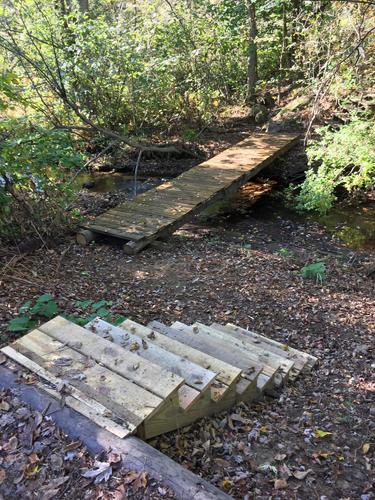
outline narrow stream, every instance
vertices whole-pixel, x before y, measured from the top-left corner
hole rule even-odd
[[[280,217],[297,222],[312,221],[319,223],[330,233],[336,236],[349,248],[375,251],[375,200],[356,207],[340,207],[334,208],[325,216],[313,213],[299,213],[286,207],[280,197],[276,196],[271,192],[267,192],[255,200],[249,189],[241,189],[233,197],[217,203],[207,209],[203,215],[212,216],[219,213],[229,213],[233,211],[240,217],[251,211],[252,216],[264,220],[272,220]],[[99,193],[122,191],[129,194],[129,198],[133,197],[134,191],[134,180],[132,175],[119,173],[109,174],[81,174],[77,179],[77,188],[86,183],[93,183],[91,191]],[[137,194],[146,191],[166,180],[153,178],[139,178],[137,182]]]

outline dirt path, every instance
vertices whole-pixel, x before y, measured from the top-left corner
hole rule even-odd
[[[374,470],[375,390],[374,368],[375,296],[375,280],[365,277],[364,269],[375,257],[369,253],[352,251],[343,247],[316,224],[296,223],[291,220],[262,218],[255,210],[253,214],[231,217],[214,217],[208,222],[199,222],[185,227],[175,235],[166,249],[150,249],[134,257],[124,255],[119,244],[102,242],[83,249],[68,240],[52,250],[40,250],[11,264],[0,280],[0,313],[1,343],[12,340],[5,326],[26,300],[47,292],[55,297],[62,312],[76,313],[75,301],[88,299],[113,301],[112,311],[142,322],[157,319],[167,323],[178,320],[188,323],[195,321],[236,323],[313,354],[321,360],[314,372],[286,389],[275,399],[253,406],[239,405],[231,414],[199,422],[184,431],[164,436],[154,441],[156,447],[237,498],[317,498],[322,500],[341,498],[368,500],[375,496],[371,476]],[[323,283],[303,279],[299,271],[304,265],[323,258],[328,275]]]

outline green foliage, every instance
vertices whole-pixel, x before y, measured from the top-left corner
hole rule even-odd
[[[316,281],[321,283],[325,280],[326,276],[326,270],[325,263],[321,261],[318,261],[313,263],[305,265],[300,271],[301,276],[305,279],[312,279]]]
[[[113,301],[109,301],[102,299],[94,303],[92,300],[76,301],[74,306],[79,310],[85,313],[84,315],[73,315],[67,316],[67,319],[81,326],[83,326],[87,323],[98,317],[99,317],[111,323],[116,325],[120,323],[126,319],[126,318],[121,315],[111,315],[110,309],[113,305]]]
[[[16,333],[25,331],[29,330],[32,326],[32,320],[30,316],[20,316],[13,319],[9,322],[8,329],[10,332],[14,332]]]
[[[82,155],[77,152],[69,136],[64,132],[60,130],[49,129],[40,124],[41,120],[37,116],[32,123],[26,117],[0,120],[0,232],[4,238],[19,240],[30,235],[37,235],[45,238],[56,232],[59,228],[67,223],[67,214],[63,211],[73,194],[73,189],[69,183],[73,172],[82,162]]]
[[[35,301],[29,300],[24,304],[21,307],[19,311],[20,316],[17,317],[11,320],[8,325],[8,330],[12,332],[21,332],[29,330],[35,325],[38,320],[45,319],[50,319],[56,315],[58,311],[58,307],[57,304],[51,295],[47,294],[43,294],[36,299]]]
[[[8,325],[8,331],[16,333],[26,332],[42,321],[48,320],[60,313],[58,305],[52,296],[48,294],[43,294],[35,300],[29,300],[19,308],[19,316],[11,320]],[[82,326],[98,317],[103,319],[117,326],[127,318],[119,314],[111,315],[110,308],[114,303],[103,299],[94,303],[92,300],[76,301],[74,305],[78,310],[79,314],[68,315],[60,314],[65,318],[81,326]],[[84,315],[80,314],[84,311]]]
[[[374,183],[375,173],[375,121],[354,118],[351,122],[342,126],[337,130],[331,130],[329,126],[321,128],[319,140],[314,141],[307,151],[310,163],[310,168],[307,172],[306,178],[297,197],[297,208],[305,210],[316,210],[323,214],[327,213],[337,198],[337,188],[342,187],[349,192],[361,188],[368,188]]]

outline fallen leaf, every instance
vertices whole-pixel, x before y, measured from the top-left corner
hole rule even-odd
[[[363,454],[367,454],[370,448],[370,444],[369,443],[365,443],[362,448]]]
[[[3,484],[6,478],[6,473],[4,469],[0,468],[0,485]]]
[[[333,433],[325,431],[318,429],[316,429],[314,433],[315,437],[318,438],[323,438],[329,435],[333,435],[331,434]]]
[[[274,458],[275,461],[283,461],[286,457],[288,455],[284,454],[277,454]]]
[[[317,459],[322,458],[326,459],[334,454],[333,452],[330,452],[322,450],[312,454],[313,458]]]
[[[103,462],[95,461],[93,468],[89,470],[81,475],[86,478],[91,479],[95,478],[94,484],[98,484],[103,481],[108,481],[112,474],[112,468],[109,463]]]
[[[11,451],[15,451],[17,449],[18,445],[18,441],[16,437],[14,436],[12,436],[9,440],[6,446],[6,449]]]
[[[0,410],[5,411],[9,411],[10,407],[9,403],[5,401],[1,401],[0,404]]]
[[[38,462],[40,460],[38,456],[35,452],[34,452],[29,455],[28,460],[30,464],[34,464]]]
[[[278,490],[287,488],[288,486],[288,484],[286,480],[284,479],[276,479],[274,482],[274,488]]]
[[[230,480],[226,479],[222,481],[221,481],[220,485],[222,489],[229,490],[232,485],[232,482]]]
[[[125,484],[129,484],[133,482],[138,476],[139,473],[135,471],[130,471],[127,475],[125,479],[124,480]]]
[[[64,448],[64,451],[70,451],[78,448],[79,446],[80,448],[81,442],[79,441],[74,441],[70,443]]]
[[[52,469],[56,471],[62,468],[63,464],[63,460],[61,456],[57,454],[53,454],[50,456],[50,460]]]
[[[28,464],[25,469],[24,471],[24,475],[26,479],[34,479],[37,475],[40,472],[41,468],[39,465],[35,464]]]
[[[215,464],[220,466],[223,467],[229,467],[230,465],[230,464],[227,460],[220,458],[216,458],[213,460]]]
[[[303,480],[311,471],[312,473],[312,469],[308,469],[307,471],[293,471],[292,474],[296,479]]]
[[[147,478],[147,474],[144,470],[143,472],[141,472],[132,484],[135,489],[138,490],[147,486],[148,479]]]

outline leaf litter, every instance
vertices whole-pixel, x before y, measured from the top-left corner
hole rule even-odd
[[[6,402],[11,410],[0,409],[0,500],[17,497],[24,499],[47,500],[55,498],[64,499],[77,498],[87,500],[94,498],[121,500],[125,496],[141,500],[145,498],[155,499],[160,498],[160,490],[165,492],[164,498],[174,498],[174,494],[163,483],[150,478],[147,473],[130,471],[122,468],[122,457],[113,451],[96,458],[91,458],[80,441],[71,441],[54,423],[51,417],[35,411],[20,401],[14,391],[0,389],[0,401]]]
[[[374,254],[367,249],[355,251],[345,247],[316,223],[261,213],[263,208],[255,207],[249,210],[202,218],[184,227],[171,237],[167,249],[149,249],[134,257],[125,256],[120,248],[105,241],[86,247],[71,246],[70,259],[62,261],[60,272],[55,273],[62,252],[72,241],[63,239],[47,256],[44,248],[22,258],[25,268],[37,273],[39,280],[33,284],[2,278],[0,285],[0,327],[5,345],[18,335],[7,332],[7,325],[27,300],[47,292],[54,296],[65,314],[75,314],[77,301],[113,300],[112,311],[142,323],[155,320],[170,324],[177,320],[190,324],[196,321],[239,324],[281,342],[286,351],[292,346],[319,357],[319,366],[279,392],[277,397],[249,405],[240,404],[230,412],[240,416],[242,420],[228,419],[228,414],[221,414],[151,441],[164,453],[237,498],[337,498],[368,500],[374,498],[373,474],[374,470],[375,374],[373,335],[375,331],[375,280],[367,277],[365,270],[374,260]],[[326,277],[323,283],[303,278],[299,272],[305,265],[324,260]],[[85,215],[108,208],[107,194],[92,194]],[[64,466],[81,460],[78,448],[64,453]],[[0,411],[0,426],[12,426],[14,410]],[[114,473],[109,480],[98,485],[80,475],[79,481],[90,481],[88,488],[106,488],[114,479]],[[286,247],[293,255],[287,259],[275,253]],[[35,377],[24,373],[21,378],[24,383],[34,383]],[[287,481],[287,488],[275,489],[275,480]],[[32,440],[18,438],[22,448],[13,453],[23,455],[22,447]],[[68,481],[62,488],[75,491]],[[93,469],[93,460],[81,466]],[[133,345],[135,351],[141,349],[141,345]],[[9,473],[3,462],[0,467]]]

